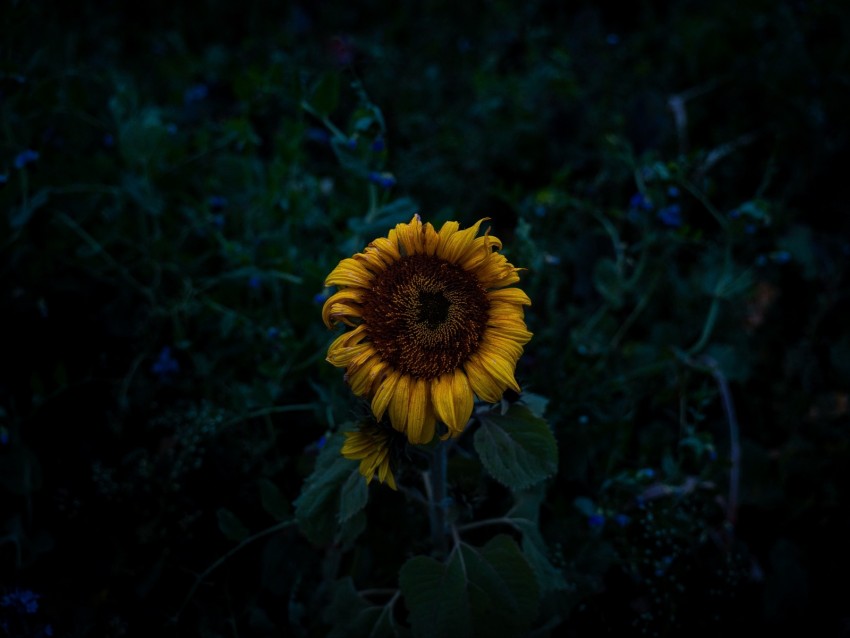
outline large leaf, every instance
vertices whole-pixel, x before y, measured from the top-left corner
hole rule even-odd
[[[507,517],[515,528],[522,532],[522,550],[530,565],[536,577],[542,593],[553,591],[564,591],[570,589],[562,570],[553,565],[549,556],[549,549],[539,529],[539,508],[545,497],[545,490],[539,485],[529,490],[517,493],[515,506],[511,510]]]
[[[329,439],[317,458],[316,466],[312,474],[306,480],[301,494],[295,502],[295,517],[305,535],[314,543],[321,544],[331,542],[339,530],[340,524],[353,523],[344,526],[344,534],[360,533],[363,528],[362,521],[354,516],[365,506],[368,493],[363,489],[354,486],[355,479],[365,483],[356,463],[342,457],[340,452],[344,438],[342,434],[338,433]],[[350,480],[352,484],[343,490]]]
[[[410,621],[414,636],[507,636],[522,635],[530,626],[536,616],[539,602],[539,590],[532,569],[513,539],[506,535],[498,535],[480,549],[463,544],[455,548],[446,564],[428,557],[414,557],[403,566],[400,573],[400,583],[410,614]]]
[[[327,638],[382,638],[397,635],[392,614],[392,607],[389,603],[385,605],[375,605],[368,602],[357,592],[351,578],[347,577],[337,582],[333,586],[330,604],[324,609],[323,620],[332,626]]]
[[[278,521],[284,520],[290,517],[290,507],[289,502],[274,483],[268,479],[263,478],[259,482],[259,487],[263,509]]]
[[[553,475],[557,471],[558,456],[557,443],[545,420],[534,415],[529,408],[514,404],[505,415],[490,413],[481,418],[482,424],[474,436],[474,445],[485,468],[491,476],[508,487],[517,490],[525,489]]]

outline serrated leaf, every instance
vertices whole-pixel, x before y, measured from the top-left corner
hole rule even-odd
[[[414,557],[403,566],[400,575],[400,583],[410,614],[410,620],[414,636],[435,636],[452,635],[465,636],[522,635],[532,623],[537,613],[539,601],[539,590],[531,568],[514,540],[506,535],[498,535],[480,549],[464,544],[455,549],[446,564],[427,557]]]
[[[243,540],[249,535],[249,531],[242,523],[234,513],[227,509],[222,507],[217,510],[217,516],[219,528],[226,538],[235,541],[239,541]]]
[[[262,506],[272,517],[279,521],[287,519],[290,515],[290,506],[288,501],[273,482],[264,478],[259,481],[259,486]]]
[[[542,593],[555,590],[561,591],[568,590],[569,586],[561,570],[554,566],[549,557],[549,551],[539,528],[539,508],[545,498],[545,490],[539,486],[516,494],[516,501],[509,514],[511,524],[522,533],[522,549],[536,577]]]
[[[366,480],[359,472],[352,472],[346,481],[343,485],[340,495],[340,503],[339,518],[340,522],[346,522],[365,507],[368,501],[368,486]]]
[[[556,473],[558,461],[557,443],[546,421],[534,415],[528,407],[513,404],[505,414],[489,413],[481,418],[482,424],[474,435],[474,446],[487,472],[499,482],[515,490],[525,489]]]
[[[353,474],[363,480],[358,471],[357,464],[341,456],[340,452],[344,437],[338,432],[330,438],[318,456],[314,471],[306,480],[301,494],[295,502],[295,517],[304,534],[313,542],[319,544],[329,543],[333,540],[338,528],[341,503],[340,493],[343,486]],[[346,523],[350,527],[348,534],[362,531],[363,526],[356,517],[350,516]],[[357,525],[349,525],[356,521]]]
[[[320,115],[327,116],[335,110],[338,104],[339,98],[339,74],[334,72],[328,72],[321,76],[314,90],[311,101],[311,105]]]

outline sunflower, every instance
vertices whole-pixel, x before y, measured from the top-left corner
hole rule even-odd
[[[416,215],[409,223],[401,223],[351,258],[343,259],[324,281],[326,286],[338,286],[338,291],[326,300],[321,314],[328,328],[340,322],[353,329],[337,337],[328,349],[327,361],[346,370],[346,378],[353,392],[370,400],[372,412],[379,422],[388,413],[392,426],[415,444],[427,444],[433,439],[437,418],[447,425],[448,435],[459,436],[472,414],[474,395],[487,402],[497,403],[506,389],[521,390],[514,377],[516,363],[532,335],[525,327],[523,305],[531,305],[528,296],[520,289],[507,287],[519,282],[518,270],[500,253],[501,241],[487,232],[477,237],[483,219],[463,231],[455,221],[445,222],[439,231]]]
[[[386,484],[393,489],[398,490],[392,468],[394,456],[391,449],[393,430],[388,430],[377,423],[362,422],[357,432],[345,432],[346,439],[341,450],[342,455],[347,459],[360,460],[359,472],[366,478],[367,484],[377,475],[379,481]]]

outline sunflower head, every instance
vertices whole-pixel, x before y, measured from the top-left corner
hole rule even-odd
[[[399,452],[399,443],[404,444],[396,438],[400,435],[388,426],[372,421],[361,421],[356,432],[345,432],[346,439],[341,450],[342,455],[346,458],[360,461],[359,471],[365,477],[368,484],[376,475],[381,483],[385,483],[395,491],[397,487],[394,474],[394,469]]]
[[[487,402],[499,402],[505,389],[521,390],[514,377],[516,364],[531,336],[525,326],[523,306],[531,304],[525,292],[511,286],[519,281],[518,270],[500,253],[501,241],[487,232],[478,236],[483,219],[463,231],[457,222],[447,222],[438,230],[415,215],[409,223],[401,223],[351,258],[343,259],[324,281],[339,290],[326,300],[321,314],[328,328],[340,322],[350,328],[330,345],[327,361],[346,370],[346,378],[355,394],[370,399],[372,411],[379,422],[387,413],[392,426],[414,444],[427,444],[434,438],[437,419],[446,424],[450,436],[460,435],[472,414],[474,395]]]

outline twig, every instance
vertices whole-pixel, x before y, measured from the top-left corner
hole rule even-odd
[[[173,618],[174,623],[178,622],[183,611],[194,595],[200,584],[213,572],[223,564],[230,558],[250,544],[259,539],[285,529],[290,526],[295,524],[295,520],[286,520],[242,540],[239,544],[232,548],[204,570],[201,574],[197,576],[186,597]]]

